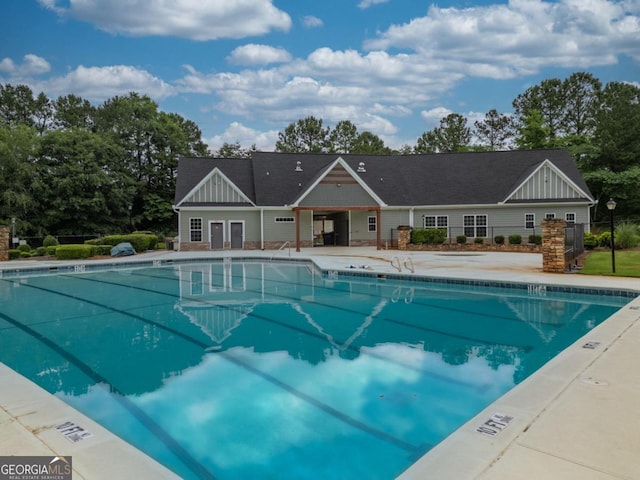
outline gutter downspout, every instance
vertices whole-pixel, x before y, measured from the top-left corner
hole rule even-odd
[[[265,251],[264,250],[264,208],[260,208],[260,230],[261,250]]]
[[[181,213],[180,209],[176,206],[172,204],[172,209],[178,216],[178,251],[181,251]]]

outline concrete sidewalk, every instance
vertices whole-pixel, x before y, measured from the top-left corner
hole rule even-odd
[[[640,479],[640,421],[636,409],[640,402],[640,371],[637,367],[640,348],[640,299],[635,299],[451,435],[402,474],[401,479],[448,480],[557,480]],[[72,408],[0,364],[0,455],[73,455],[74,478],[100,479],[121,478],[176,478],[173,474]],[[234,257],[311,259],[322,269],[364,271],[381,274],[399,273],[432,277],[519,282],[542,285],[560,285],[640,291],[640,279],[542,273],[542,259],[540,254],[501,253],[467,253],[378,251],[373,248],[307,248],[298,253],[293,251],[155,252],[131,257],[96,261],[106,265],[138,261]],[[85,442],[70,443],[52,428],[66,421],[79,423],[95,436]],[[497,412],[512,417],[512,422],[494,438],[477,432],[477,428]],[[0,270],[58,267],[59,261],[21,261],[0,262]],[[91,261],[64,262],[81,265]],[[597,348],[583,348],[588,341]]]

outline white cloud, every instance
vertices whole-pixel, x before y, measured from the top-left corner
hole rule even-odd
[[[261,131],[245,126],[238,122],[232,122],[222,134],[212,136],[207,142],[211,151],[216,151],[220,149],[224,143],[233,144],[237,142],[244,148],[249,148],[254,144],[257,150],[262,151],[272,151],[278,139],[278,131],[273,130],[267,131]]]
[[[227,58],[230,63],[241,65],[264,65],[276,63],[283,63],[291,61],[291,56],[284,48],[277,48],[266,45],[249,44],[235,48]]]
[[[390,0],[363,0],[358,4],[358,8],[362,9],[366,9],[373,5],[386,3]]]
[[[445,117],[454,112],[448,108],[440,106],[441,107],[436,107],[429,110],[424,110],[420,112],[420,117],[424,120],[428,127],[432,128],[439,125],[440,120]]]
[[[275,29],[288,31],[291,25],[291,18],[287,13],[275,7],[271,0],[174,0],[168,1],[158,0],[79,0],[40,0],[41,4],[61,15],[68,15],[76,19],[91,23],[105,31],[136,36],[172,36],[204,41],[222,38],[242,38],[247,36],[264,35]]]
[[[7,57],[0,61],[0,72],[3,72],[7,74],[12,78],[19,79],[36,75],[40,75],[48,72],[52,69],[50,65],[44,58],[32,54],[28,54],[23,57],[23,62],[17,65],[12,59]]]
[[[369,49],[398,49],[416,52],[426,62],[445,62],[466,75],[496,78],[510,78],[534,73],[545,67],[586,67],[615,64],[620,53],[636,58],[640,57],[640,18],[630,12],[630,4],[604,0],[561,0],[557,2],[522,0],[511,0],[506,4],[464,8],[441,8],[431,5],[426,16],[414,19],[404,25],[394,25],[364,45]]]
[[[89,67],[81,66],[61,77],[52,78],[39,87],[50,95],[65,95],[71,93],[78,95],[91,101],[102,101],[117,95],[125,95],[133,91],[148,95],[157,100],[165,98],[175,93],[173,87],[146,71],[131,66],[118,65],[103,67]]]
[[[323,26],[323,22],[320,18],[310,15],[303,17],[302,22],[303,26],[307,28],[316,28],[321,27]]]

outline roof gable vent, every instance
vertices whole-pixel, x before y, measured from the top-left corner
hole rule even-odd
[[[363,162],[359,162],[357,172],[360,173],[366,172],[365,165],[365,163]]]

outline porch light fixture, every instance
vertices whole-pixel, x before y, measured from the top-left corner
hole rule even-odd
[[[616,272],[615,265],[615,253],[614,230],[614,211],[617,205],[615,201],[611,198],[606,204],[608,209],[610,213],[610,223],[611,245],[612,272],[614,273]]]
[[[296,172],[300,172],[304,170],[302,169],[301,165],[301,161],[297,161],[296,164],[295,172],[296,170]]]
[[[365,163],[360,161],[358,167],[357,172],[362,173],[362,172],[366,172],[365,165]]]

